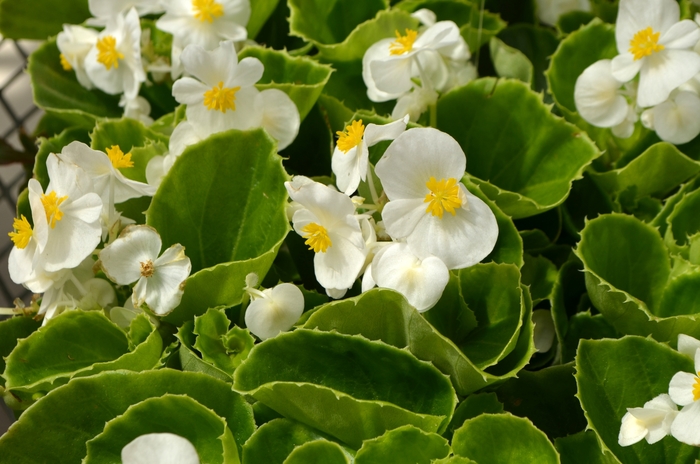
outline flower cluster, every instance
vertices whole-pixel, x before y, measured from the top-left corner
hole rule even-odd
[[[680,6],[673,0],[621,0],[616,25],[615,37],[619,54],[611,60],[600,60],[588,67],[576,81],[574,97],[579,114],[588,122],[597,127],[611,128],[614,135],[621,138],[631,137],[638,119],[647,128],[655,131],[662,140],[676,144],[687,143],[700,133],[700,55],[697,48],[700,32],[698,24],[690,20],[680,21]]]
[[[339,191],[300,175],[285,184],[291,199],[290,216],[295,230],[315,253],[314,262],[316,278],[332,298],[342,298],[358,277],[362,276],[362,290],[366,291],[376,286],[393,289],[403,294],[418,311],[426,311],[436,304],[449,280],[449,270],[463,268],[476,264],[488,255],[496,244],[498,228],[494,214],[483,201],[469,192],[461,182],[466,168],[466,158],[459,144],[450,136],[432,128],[416,128],[405,131],[406,118],[383,126],[368,123],[366,130],[361,120],[351,122],[339,136],[332,163]],[[380,140],[393,140],[376,166],[376,175],[384,191],[378,195],[368,158],[368,147]],[[366,203],[364,198],[349,196],[360,186],[360,180],[364,181],[374,203]]]

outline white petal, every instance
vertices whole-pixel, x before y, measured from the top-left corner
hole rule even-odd
[[[256,100],[256,105],[259,105],[262,116],[261,126],[275,139],[278,141],[278,151],[282,150],[291,144],[297,136],[300,125],[300,116],[297,107],[287,94],[277,89],[267,89],[259,93]],[[245,58],[241,63],[245,62],[248,58]]]
[[[294,182],[286,182],[285,186],[291,199],[300,203],[314,215],[319,219],[321,225],[328,229],[338,222],[345,221],[346,216],[353,215],[355,211],[355,207],[351,200],[348,196],[322,184],[315,182],[300,184],[300,188],[295,188]],[[297,228],[297,217],[298,211],[294,216],[293,220],[295,229]],[[357,229],[359,234],[360,229],[358,224]],[[299,178],[301,176],[296,176],[295,179]]]
[[[200,464],[196,450],[192,444],[185,438],[169,433],[154,433],[140,436],[132,441],[123,448],[121,454],[122,464]]]
[[[370,68],[370,64],[378,60],[384,60],[391,57],[389,47],[394,40],[392,39],[384,39],[372,45],[364,54],[362,64],[362,71],[363,79],[367,88],[367,95],[370,100],[376,102],[382,102],[398,98],[402,93],[387,93],[378,89],[373,75]]]
[[[625,52],[613,58],[611,65],[611,71],[614,78],[621,82],[627,82],[633,79],[640,70],[645,59],[635,60],[633,54]]]
[[[413,61],[411,56],[398,55],[393,57],[381,60],[376,60],[369,63],[369,72],[376,87],[379,91],[392,95],[402,94],[409,91],[413,85],[411,78],[412,74]]]
[[[700,56],[693,51],[685,50],[666,49],[639,60],[644,62],[641,68],[638,92],[638,105],[642,107],[655,106],[667,99],[673,90],[690,79],[700,71]]]
[[[372,264],[370,263],[366,268],[362,279],[361,286],[361,290],[363,293],[377,286],[372,275]]]
[[[149,226],[128,226],[121,233],[119,237],[100,252],[100,260],[104,271],[111,280],[120,285],[129,285],[141,277],[141,263],[156,260],[162,244],[159,234]]]
[[[696,446],[700,446],[700,402],[696,401],[682,408],[673,422],[671,426],[671,435],[678,440],[689,445]]]
[[[367,125],[364,134],[363,139],[367,146],[370,147],[381,141],[392,140],[396,139],[401,134],[405,131],[408,120],[409,119],[404,118],[384,125],[378,125],[371,123]]]
[[[676,49],[684,49],[694,47],[700,38],[700,30],[695,22],[688,20],[683,20],[673,25],[670,29],[660,36],[659,40],[659,44],[667,48]]]
[[[237,86],[244,87],[248,87],[257,83],[262,77],[264,70],[264,66],[258,58],[252,57],[247,57],[239,62],[235,72],[228,76],[226,83],[226,87],[233,87]]]
[[[653,118],[655,131],[660,138],[665,141],[676,144],[682,144],[690,141],[700,134],[700,98],[692,92],[683,91],[668,100],[653,108]]]
[[[187,73],[197,78],[207,86],[212,87],[223,81],[235,73],[238,62],[235,50],[231,42],[223,42],[217,47],[211,51],[206,50],[203,46],[192,44],[188,45],[183,49],[180,59]]]
[[[628,110],[628,104],[626,100],[618,91],[622,83],[613,77],[611,69],[612,60],[600,60],[587,68],[578,78],[575,85],[574,95],[577,111],[588,122],[599,127],[612,127],[619,124],[625,120]]]
[[[204,98],[204,93],[212,88],[190,77],[184,77],[179,79],[173,84],[172,93],[175,99],[180,103],[188,105],[201,105]]]
[[[171,135],[169,142],[169,153],[176,157],[183,153],[186,147],[202,140],[194,130],[193,126],[187,121],[182,121],[176,126]]]
[[[331,164],[332,170],[336,177],[336,184],[339,190],[347,195],[350,195],[357,190],[361,180],[361,175],[360,162],[362,157],[369,154],[365,144],[361,143],[359,146],[351,148],[348,152],[343,152],[336,146],[332,155]]]
[[[618,444],[621,446],[629,446],[638,442],[645,438],[648,432],[648,431],[644,424],[628,412],[623,416],[620,430],[618,438]]]
[[[680,9],[678,3],[673,0],[620,0],[616,25],[616,40],[619,53],[626,53],[630,47],[630,42],[636,33],[650,26],[656,32],[664,33],[680,20]]]
[[[253,334],[263,340],[273,337],[281,332],[289,330],[298,320],[303,311],[304,305],[303,295],[297,287],[288,283],[283,283],[273,288],[267,298],[258,298],[252,301],[246,310],[245,317],[246,325]]]
[[[166,315],[179,305],[184,291],[184,284],[191,271],[191,261],[184,253],[184,246],[176,244],[166,250],[161,257],[155,260],[154,264],[155,268],[152,277],[143,277],[139,282],[143,282],[145,289],[142,297],[145,302],[154,313],[161,316]]]
[[[696,353],[700,346],[700,340],[685,334],[679,334],[678,339],[678,351],[683,354],[695,360]]]
[[[697,380],[696,376],[690,373],[684,372],[677,372],[672,378],[669,385],[669,395],[675,403],[681,406],[685,406],[694,402],[694,397],[693,392],[694,386]]]
[[[315,275],[319,283],[325,288],[346,289],[351,287],[361,271],[364,265],[365,259],[365,253],[348,239],[340,235],[334,234],[329,231],[329,235],[332,245],[324,252],[315,253],[314,260]]]
[[[400,199],[391,201],[386,204],[382,212],[382,218],[385,224],[387,233],[396,240],[405,238],[412,234],[416,227],[419,221],[423,219],[426,214],[426,203],[421,199]]]
[[[326,288],[326,293],[330,298],[335,299],[340,299],[344,297],[347,292],[348,289],[344,289]]]
[[[432,11],[426,8],[422,8],[417,10],[410,15],[417,19],[424,25],[429,27],[435,24],[437,20],[436,14]]]

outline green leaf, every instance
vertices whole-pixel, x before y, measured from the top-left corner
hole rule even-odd
[[[99,117],[121,117],[122,111],[118,105],[119,97],[105,94],[97,89],[89,90],[83,87],[76,79],[73,71],[64,71],[60,63],[59,52],[55,40],[49,40],[30,55],[27,69],[31,79],[34,101],[39,108],[70,118],[77,118],[81,120],[92,119]],[[4,0],[3,4],[9,4],[9,0]]]
[[[147,223],[159,231],[165,247],[178,243],[184,245],[194,272],[222,263],[247,260],[259,257],[277,246],[289,229],[285,211],[287,195],[284,184],[287,178],[275,149],[274,141],[261,129],[244,132],[233,130],[215,134],[203,141],[188,147],[177,160],[154,197],[147,214]]]
[[[433,464],[478,464],[473,461],[467,458],[459,456],[454,456],[442,459],[433,461]]]
[[[549,260],[542,256],[532,256],[526,253],[524,256],[524,264],[521,270],[522,276],[522,283],[530,287],[530,291],[533,299],[533,304],[537,304],[538,302],[549,298],[553,289],[558,273],[556,266]]]
[[[240,463],[236,443],[224,419],[220,417],[213,411],[187,396],[181,395],[166,394],[160,397],[150,398],[131,406],[121,415],[107,422],[102,433],[86,443],[87,454],[83,464],[91,464],[111,462],[120,462],[122,448],[141,435],[153,433],[171,433],[187,439],[195,448],[201,461],[214,464],[223,463]],[[224,456],[229,457],[224,461]]]
[[[496,390],[499,400],[503,403],[505,410],[515,415],[528,418],[541,430],[551,438],[564,436],[581,431],[586,427],[586,421],[578,401],[575,397],[577,391],[574,376],[573,363],[564,365],[553,366],[534,372],[524,370],[518,374],[518,378],[509,379]]]
[[[517,49],[506,44],[497,37],[492,37],[489,44],[490,56],[498,77],[518,79],[528,84],[533,84],[534,68],[527,56]]]
[[[167,393],[187,395],[225,419],[239,447],[249,438],[254,429],[252,408],[241,396],[231,390],[230,385],[202,374],[184,372],[167,369],[138,373],[122,371],[106,372],[90,377],[74,379],[66,385],[54,390],[21,415],[17,423],[0,438],[0,456],[15,464],[78,463],[85,455],[85,443],[102,432],[106,422],[124,413],[130,405],[135,404],[152,397],[160,397]],[[36,446],[36,436],[42,436],[42,446]]]
[[[362,337],[302,329],[298,329],[290,333],[284,333],[255,346],[246,360],[234,373],[234,389],[249,395],[283,415],[292,418],[329,434],[355,447],[359,447],[362,441],[381,435],[387,430],[410,423],[428,432],[441,432],[447,427],[456,403],[456,396],[448,380],[431,364],[420,361],[408,352],[380,342],[370,341]]]
[[[4,372],[6,363],[6,359],[16,346],[20,339],[24,339],[30,335],[40,327],[41,323],[28,316],[16,316],[6,320],[0,321],[0,373]],[[5,387],[5,382],[4,377],[0,376],[0,387]]]
[[[546,91],[547,87],[547,82],[544,73],[548,68],[550,58],[557,48],[559,41],[551,30],[527,24],[516,24],[505,29],[499,32],[498,38],[508,46],[520,52],[528,61],[532,65],[534,78],[531,83],[532,87],[535,91],[542,92]]]
[[[700,271],[695,271],[679,275],[669,280],[663,294],[659,309],[659,315],[665,317],[681,315],[697,315],[700,311]]]
[[[151,369],[158,365],[163,346],[161,337],[145,315],[138,316],[150,326],[150,334],[146,340],[130,351],[130,341],[126,334],[99,311],[86,311],[76,310],[66,312],[50,320],[46,325],[19,342],[7,358],[7,366],[3,375],[6,381],[6,388],[28,402],[32,392],[44,393],[68,382],[71,378],[93,375],[102,371],[124,369],[136,371]]]
[[[478,323],[475,315],[464,300],[460,283],[460,279],[457,272],[451,272],[449,280],[440,299],[433,308],[421,315],[441,334],[449,339],[457,346],[464,341],[468,334],[478,326]]]
[[[568,330],[564,342],[564,347],[562,350],[562,360],[566,362],[574,361],[579,342],[583,339],[594,340],[606,338],[619,338],[618,334],[609,322],[600,314],[592,315],[590,311],[576,313],[570,318]]]
[[[577,30],[586,25],[596,18],[594,14],[584,11],[571,11],[560,15],[557,21],[556,28],[561,35],[567,35]]]
[[[485,413],[490,414],[498,414],[504,412],[503,404],[499,402],[495,392],[489,392],[469,395],[460,403],[456,409],[445,436],[451,438],[455,431],[463,425],[466,420],[471,419]]]
[[[689,179],[700,171],[700,163],[694,161],[683,154],[672,144],[662,142],[652,146],[624,167],[603,173],[591,173],[592,178],[606,193],[619,195],[628,192],[636,200],[649,196],[663,197],[671,190]]]
[[[39,148],[35,160],[33,171],[34,176],[40,183],[44,190],[47,188],[50,181],[46,166],[46,161],[50,153],[60,153],[65,146],[74,141],[79,141],[85,143],[90,143],[90,138],[88,132],[82,128],[69,128],[64,130],[58,135],[48,138],[38,138]]]
[[[484,77],[448,93],[438,101],[438,128],[453,136],[459,143],[467,156],[467,170],[473,181],[507,214],[515,218],[531,216],[553,208],[565,200],[574,180],[581,177],[583,169],[599,155],[599,151],[586,135],[572,125],[553,115],[542,101],[542,96],[533,92],[524,83],[513,80],[499,80]],[[479,111],[465,112],[464,108],[479,108]],[[516,106],[519,112],[511,111]]]
[[[309,443],[321,442],[330,443],[324,434],[301,423],[288,419],[275,419],[260,426],[243,447],[243,463],[283,464],[287,458],[295,449]]]
[[[232,383],[232,379],[230,375],[212,364],[201,359],[200,355],[195,352],[194,345],[196,337],[193,332],[194,322],[191,320],[184,323],[178,330],[176,335],[180,342],[180,346],[178,354],[179,359],[182,370],[192,372],[200,372],[211,376],[221,381]]]
[[[463,426],[456,431],[453,438],[452,447],[455,454],[472,459],[481,464],[497,464],[509,462],[540,464],[559,464],[560,460],[557,452],[544,433],[537,429],[529,420],[505,414],[485,414],[466,421]]]
[[[223,308],[211,308],[202,316],[195,317],[194,326],[194,332],[197,336],[194,347],[202,353],[202,358],[232,376],[234,371],[247,357],[255,342],[248,330],[235,326],[229,329],[230,323]]]
[[[302,122],[315,103],[329,79],[333,70],[330,66],[322,64],[307,57],[292,57],[285,51],[274,50],[261,47],[245,47],[239,54],[239,60],[245,57],[256,57],[264,64],[264,74],[256,86],[260,91],[271,88],[281,90],[287,94],[297,106]]]
[[[622,447],[617,443],[622,418],[629,408],[640,407],[659,394],[668,392],[669,381],[677,371],[693,371],[692,360],[664,345],[647,338],[629,336],[618,340],[581,341],[576,358],[576,378],[578,386],[578,396],[587,418],[589,428],[593,429],[603,441],[604,449],[608,449],[623,463],[694,463],[698,449],[667,438],[651,446],[644,440],[632,446]]]
[[[685,196],[700,186],[700,176],[696,176],[685,184],[681,185],[677,192],[665,199],[662,209],[652,221],[650,224],[658,229],[662,236],[666,237],[667,229],[669,225],[668,220],[675,208],[677,204],[685,198]]]
[[[352,455],[346,452],[341,446],[336,443],[328,441],[312,441],[299,446],[293,450],[283,464],[351,464],[352,460]]]
[[[251,15],[246,28],[248,32],[248,37],[254,39],[262,28],[265,23],[275,10],[280,0],[257,0],[250,3],[251,11]]]
[[[381,436],[364,442],[356,454],[354,464],[430,464],[433,460],[447,457],[451,450],[447,440],[434,433],[427,433],[411,425],[407,425],[387,432]]]
[[[56,2],[49,0],[25,1],[1,0],[0,5],[0,32],[6,39],[26,39],[45,40],[61,31],[63,24],[80,24],[90,17],[87,0],[71,0]]]
[[[286,159],[282,162],[287,172],[292,175],[304,175],[308,177],[332,175],[331,162],[333,147],[333,135],[329,126],[329,117],[318,101],[300,125],[299,132],[294,142],[279,153]]]
[[[601,448],[595,432],[589,430],[568,436],[555,439],[555,446],[561,457],[562,464],[619,464],[619,461],[609,452],[604,452]]]
[[[666,220],[667,227],[665,236],[667,245],[671,247],[678,245],[682,246],[688,244],[688,238],[700,231],[700,220],[697,214],[698,208],[700,205],[700,189],[699,189],[682,196],[673,206],[672,212],[668,216]]]

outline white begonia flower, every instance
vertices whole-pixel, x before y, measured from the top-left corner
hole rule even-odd
[[[75,25],[63,25],[63,31],[58,33],[57,40],[57,45],[60,52],[60,59],[63,69],[67,71],[74,70],[78,81],[85,88],[91,89],[93,85],[88,76],[85,69],[85,59],[88,53],[97,42],[98,38],[98,32],[93,29]]]
[[[191,261],[184,253],[184,247],[178,243],[172,246],[159,255],[162,244],[161,238],[155,229],[144,225],[132,225],[125,228],[117,239],[100,251],[100,260],[105,274],[114,282],[120,285],[128,285],[138,280],[133,289],[132,301],[135,307],[141,307],[145,302],[155,314],[162,316],[167,314],[179,305],[184,289],[185,282],[191,271]]]
[[[149,126],[154,122],[150,116],[151,110],[151,106],[147,99],[137,95],[134,99],[129,99],[123,94],[118,105],[124,109],[123,117],[137,120],[143,123],[144,125]]]
[[[434,25],[437,21],[437,16],[434,12],[430,10],[425,8],[421,8],[411,13],[411,17],[418,19],[422,25],[429,27]]]
[[[683,407],[671,426],[671,435],[678,440],[684,443],[694,446],[700,446],[700,400],[700,366],[700,350],[696,350],[694,357],[694,365],[696,374],[681,372],[676,373],[671,380],[669,386],[669,394],[672,400],[677,404]]]
[[[133,440],[124,447],[121,452],[121,456],[122,464],[201,464],[195,448],[188,440],[180,436],[168,433],[152,433],[150,434],[142,435]]]
[[[537,14],[540,22],[552,26],[556,25],[560,16],[573,11],[583,11],[587,12],[591,10],[590,4],[590,0],[537,0]]]
[[[88,53],[85,59],[85,67],[88,76],[96,87],[109,94],[117,94],[124,93],[127,99],[134,99],[139,92],[140,84],[146,80],[146,74],[143,68],[141,59],[140,42],[141,31],[138,13],[132,8],[126,15],[120,14],[110,19],[106,28],[100,33],[95,45]]]
[[[700,30],[697,24],[690,20],[680,21],[680,7],[675,0],[620,0],[619,9],[616,25],[616,40],[619,53],[612,61],[612,73],[617,80],[624,82],[631,80],[639,73],[639,84],[637,102],[640,107],[648,107],[658,105],[667,99],[673,90],[700,72],[700,56],[692,50],[700,38]]]
[[[392,140],[405,131],[408,117],[404,118],[385,125],[378,125],[371,123],[365,128],[361,119],[357,120],[346,126],[344,131],[337,131],[338,139],[332,157],[332,169],[336,177],[336,184],[339,190],[349,195],[356,191],[361,181],[366,181],[369,168],[369,147],[386,140]]]
[[[574,91],[575,102],[578,113],[588,122],[597,127],[610,128],[621,124],[627,117],[630,105],[623,89],[624,83],[618,80],[612,75],[612,60],[600,60],[589,66],[577,79]]]
[[[132,8],[136,10],[139,16],[143,16],[151,14],[158,14],[164,11],[160,0],[88,0],[88,6],[93,18],[88,19],[87,24],[99,26],[103,26],[107,24],[111,18],[128,11]]]
[[[371,277],[377,286],[392,289],[404,295],[410,304],[420,312],[426,311],[433,307],[439,300],[450,278],[449,270],[443,261],[434,256],[429,256],[423,259],[418,258],[405,243],[396,242],[381,249],[376,255],[372,262]]]
[[[147,165],[146,170],[146,177],[148,184],[158,188],[164,177],[172,167],[175,161],[184,151],[187,147],[203,140],[197,133],[188,121],[181,121],[175,128],[170,136],[169,145],[169,152],[163,156],[159,155],[152,158]]]
[[[250,332],[262,340],[270,339],[282,332],[287,331],[297,322],[303,313],[304,305],[304,298],[301,290],[291,283],[283,283],[272,288],[261,291],[249,286],[245,288],[251,297],[251,301],[245,312],[245,323]]]
[[[255,122],[255,127],[263,127],[278,143],[277,151],[280,151],[289,146],[295,139],[298,134],[300,125],[300,115],[296,105],[287,94],[280,90],[276,89],[267,89],[262,91],[256,96],[255,105],[257,110],[258,118]]]
[[[627,408],[627,413],[623,416],[620,430],[618,438],[618,444],[623,447],[632,445],[644,439],[650,444],[654,444],[671,433],[672,424],[678,413],[678,409],[668,394],[662,394],[645,403],[643,408]]]
[[[246,26],[250,17],[251,9],[249,0],[173,0],[164,4],[166,12],[156,23],[156,27],[173,35],[173,45],[171,57],[173,79],[181,74],[180,60],[182,51],[189,45],[198,45],[207,50],[212,50],[217,47],[222,40],[241,41],[247,38]]]
[[[411,92],[405,94],[398,98],[391,115],[392,119],[399,119],[406,115],[408,115],[410,121],[417,122],[421,115],[432,105],[436,104],[439,94],[432,89],[415,86]]]
[[[678,337],[677,349],[680,353],[685,355],[692,359],[694,359],[696,351],[700,348],[700,340],[694,338],[685,334],[679,334]]]
[[[551,348],[556,334],[551,312],[550,310],[542,309],[533,311],[532,318],[534,325],[534,335],[533,335],[535,347],[538,352],[543,353],[548,352]]]
[[[494,247],[498,236],[498,227],[494,213],[483,201],[469,192],[460,181],[465,174],[466,158],[460,146],[452,137],[433,128],[417,128],[404,132],[390,145],[374,170],[380,179],[389,200],[381,213],[388,235],[397,240],[405,239],[414,254],[422,259],[432,256],[438,257],[451,269],[460,269],[477,263],[487,256]]]
[[[176,81],[173,86],[173,95],[178,102],[187,105],[187,119],[199,135],[204,138],[214,133],[230,129],[247,129],[254,126],[255,99],[259,91],[253,86],[262,76],[264,68],[261,62],[256,58],[251,57],[245,58],[239,62],[232,42],[223,42],[214,51],[208,51],[198,45],[190,45],[183,52],[181,57],[186,71],[196,78],[184,77]]]
[[[306,240],[306,245],[315,252],[314,261],[315,274],[318,281],[324,288],[338,291],[350,288],[361,271],[365,263],[365,243],[358,219],[355,215],[355,206],[348,196],[320,183],[314,182],[304,176],[295,176],[291,182],[284,182],[290,198],[303,206],[295,211],[292,219],[294,230]]]
[[[46,161],[50,182],[45,193],[36,179],[30,179],[28,186],[31,205],[41,203],[40,210],[33,214],[34,226],[33,234],[38,240],[40,252],[34,261],[34,269],[39,268],[48,273],[76,267],[95,250],[101,239],[100,215],[103,207],[102,201],[94,189],[93,183],[84,171],[74,164],[61,158],[55,154],[50,154]]]
[[[645,111],[642,116],[642,121],[647,128],[655,131],[661,140],[675,144],[682,144],[693,140],[700,132],[700,97],[692,91],[675,91],[671,95],[668,100]]]
[[[396,99],[412,89],[414,85],[412,79],[416,77],[420,78],[422,87],[443,91],[450,80],[449,62],[465,65],[470,57],[469,49],[456,24],[451,21],[439,21],[419,34],[418,31],[407,29],[404,36],[397,30],[395,39],[384,39],[372,45],[363,56],[363,79],[368,89],[367,94],[371,101],[380,102]]]

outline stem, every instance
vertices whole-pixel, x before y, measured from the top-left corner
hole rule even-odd
[[[379,205],[379,199],[374,182],[374,176],[371,168],[368,164],[367,175],[367,182],[369,187],[373,202],[373,205]]]
[[[75,276],[71,271],[70,278],[71,282],[73,283],[81,294],[81,297],[84,297],[88,292],[82,284]]]
[[[437,110],[436,103],[432,103],[434,104],[431,104],[429,109],[430,113],[430,127],[437,128]]]
[[[8,308],[2,307],[4,308],[0,308],[0,315],[14,315],[18,314],[23,313],[23,310],[18,308]]]
[[[477,44],[481,43],[481,40],[483,28],[483,21],[485,6],[485,0],[481,0],[480,11],[479,22],[479,26],[477,36]],[[481,47],[479,46],[476,51],[475,56],[475,62],[477,69],[479,64],[480,52]]]

